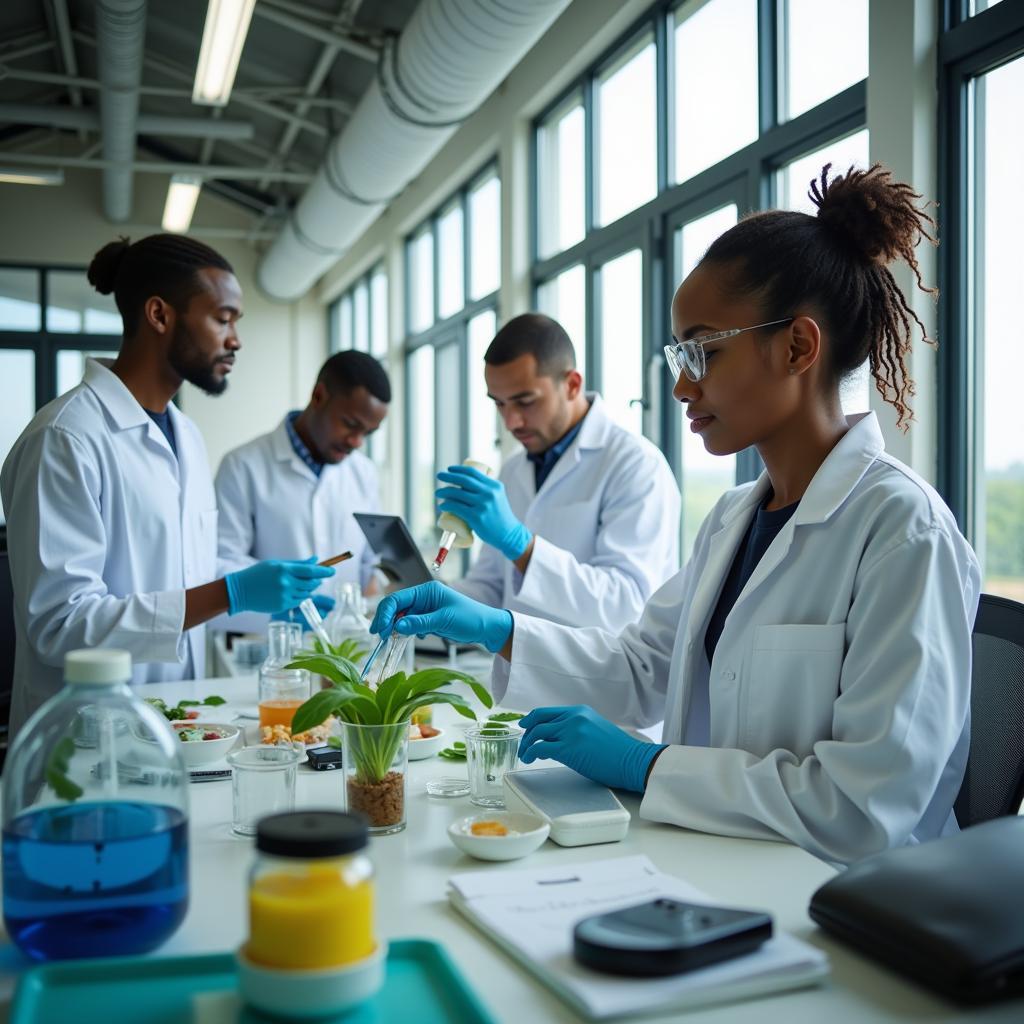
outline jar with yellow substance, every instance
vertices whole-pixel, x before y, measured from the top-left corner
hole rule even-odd
[[[330,811],[300,811],[268,816],[258,823],[256,837],[257,858],[249,874],[249,939],[239,952],[239,980],[245,1001],[266,1012],[290,1017],[296,1005],[336,1012],[371,997],[383,983],[387,945],[378,943],[374,930],[374,867],[365,852],[369,836],[365,822],[356,815]]]

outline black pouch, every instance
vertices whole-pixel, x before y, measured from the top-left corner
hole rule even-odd
[[[1024,818],[1006,817],[980,824],[958,834],[919,845],[897,848],[863,859],[821,887],[811,898],[809,916],[827,931],[892,968],[959,1002],[980,1003],[1024,994]]]

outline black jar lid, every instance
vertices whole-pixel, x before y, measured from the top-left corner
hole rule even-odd
[[[368,841],[367,824],[362,817],[344,812],[311,810],[280,813],[263,818],[257,824],[256,847],[259,851],[282,857],[305,858],[325,858],[353,853],[365,847]]]

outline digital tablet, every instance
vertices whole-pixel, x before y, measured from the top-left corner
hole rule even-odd
[[[376,556],[381,571],[387,576],[390,583],[405,588],[428,582],[434,578],[400,516],[355,512],[354,517]]]

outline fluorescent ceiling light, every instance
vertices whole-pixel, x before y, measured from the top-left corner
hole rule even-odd
[[[254,6],[256,0],[209,0],[192,98],[195,104],[226,106],[231,92]]]
[[[39,169],[28,167],[0,167],[0,182],[8,183],[34,185],[64,185],[64,174],[63,169]]]
[[[175,233],[185,233],[189,228],[202,183],[200,178],[187,175],[172,175],[162,218],[162,226],[165,231]]]

